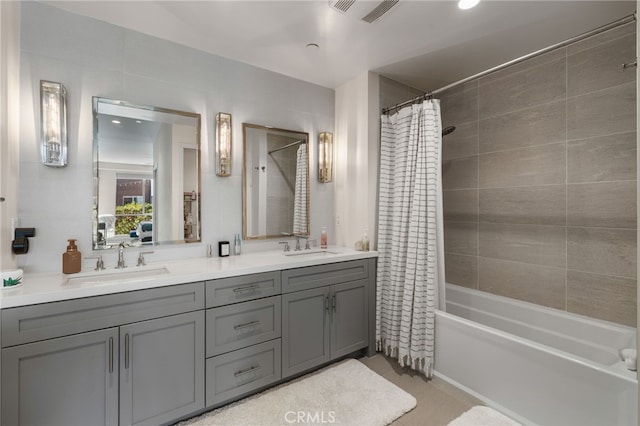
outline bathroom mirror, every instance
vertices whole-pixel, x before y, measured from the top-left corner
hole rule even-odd
[[[97,250],[111,248],[122,243],[133,246],[196,242],[201,239],[200,200],[200,133],[201,119],[199,114],[141,105],[135,105],[122,101],[93,97],[94,136],[93,157],[94,178],[93,191],[93,248]]]
[[[309,166],[308,153],[309,134],[304,132],[280,129],[247,123],[243,123],[244,156],[243,203],[243,239],[250,239],[280,238],[284,235],[309,235]]]

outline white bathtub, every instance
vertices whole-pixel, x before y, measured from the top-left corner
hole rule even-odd
[[[636,347],[635,329],[460,287],[447,284],[447,312],[437,311],[436,318],[435,374],[472,394],[525,424],[554,425],[637,425],[638,382],[635,373],[626,369],[618,354],[620,348]]]

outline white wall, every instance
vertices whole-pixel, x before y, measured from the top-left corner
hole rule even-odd
[[[92,95],[126,101],[194,112],[202,114],[202,242],[180,246],[156,247],[149,261],[205,255],[206,244],[231,239],[242,227],[242,123],[246,122],[308,132],[312,143],[310,153],[310,176],[317,176],[317,133],[334,129],[334,91],[278,74],[87,18],[78,16],[35,2],[21,2],[21,23],[20,182],[19,212],[21,225],[36,227],[37,237],[32,240],[29,254],[19,257],[19,264],[29,271],[61,271],[61,257],[68,238],[76,238],[84,256],[91,255],[92,203]],[[63,169],[46,168],[40,164],[38,147],[39,79],[62,82],[68,90],[69,147],[69,165]],[[233,114],[233,176],[226,178],[216,177],[213,163],[215,114],[221,111]],[[328,226],[331,243],[333,239],[334,184],[321,184],[311,179],[311,213],[312,235],[319,237],[321,226]],[[277,241],[244,243],[243,251],[278,248]],[[108,267],[116,262],[112,253],[104,259]],[[136,257],[133,252],[127,262],[132,263]],[[82,268],[88,269],[91,261],[87,261]]]
[[[17,261],[16,256],[12,254],[10,243],[13,239],[12,219],[17,218],[18,208],[19,141],[19,116],[20,42],[20,10],[18,2],[1,1],[0,6],[0,166],[0,196],[6,200],[0,203],[0,270],[15,268]]]
[[[361,240],[365,229],[367,228],[372,250],[377,248],[376,227],[378,168],[378,158],[380,137],[379,98],[379,75],[367,72],[337,88],[336,93],[336,130],[334,135],[335,163],[334,179],[336,187],[336,240],[338,244],[353,247],[355,242]]]

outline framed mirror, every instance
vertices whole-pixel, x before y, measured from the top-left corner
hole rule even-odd
[[[309,137],[308,133],[275,128],[247,123],[243,123],[244,156],[243,181],[243,238],[250,240],[255,239],[280,238],[284,235],[309,235]]]
[[[141,105],[135,105],[122,101],[93,97],[94,134],[93,159],[94,182],[93,189],[93,248],[97,250],[111,248],[123,242],[130,246],[196,242],[201,239],[200,196],[200,138],[201,118],[199,114]]]

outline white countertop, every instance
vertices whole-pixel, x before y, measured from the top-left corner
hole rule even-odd
[[[313,253],[294,256],[285,256],[282,251],[270,251],[242,254],[238,256],[187,259],[164,262],[148,262],[147,266],[138,267],[132,266],[119,271],[110,268],[100,272],[91,270],[69,275],[59,273],[33,274],[25,273],[21,287],[0,290],[0,309],[86,297],[166,286],[250,274],[354,260],[377,257],[378,253],[374,251],[364,252],[342,247],[330,246],[327,253]],[[121,280],[116,279],[98,283],[70,283],[67,279],[99,275],[123,273],[165,267],[169,273]]]

